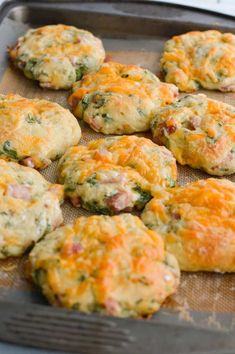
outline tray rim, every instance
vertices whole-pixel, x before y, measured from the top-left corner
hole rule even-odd
[[[66,312],[72,312],[78,318],[83,318],[87,316],[94,319],[98,318],[102,323],[102,319],[122,324],[123,323],[133,323],[139,320],[127,318],[123,319],[115,317],[98,316],[94,314],[88,315],[74,311],[57,308],[52,308],[47,305],[25,303],[15,300],[8,301],[0,299],[0,313],[3,306],[9,307],[10,310],[11,305],[23,313],[27,309],[33,311],[34,308],[38,308],[44,310],[47,308],[52,309],[51,311],[55,313]],[[58,3],[64,4],[69,3],[79,4],[84,3],[82,0],[74,0],[70,1],[58,0],[43,0],[39,1],[35,0],[28,1],[16,0],[5,0],[0,7],[0,26],[4,18],[8,16],[8,15],[11,10],[19,6],[25,6],[37,4],[48,4],[54,5]],[[163,308],[156,314],[156,318],[150,320],[155,325],[161,325],[163,320],[162,315],[167,314],[167,322],[169,326],[193,327],[194,329],[200,329],[200,325],[193,325],[189,322],[185,322],[183,319],[179,319],[178,311]],[[164,3],[157,1],[148,0],[148,1],[129,0],[128,3],[139,4],[146,4],[146,2],[153,5],[168,6],[190,10],[190,11],[213,15],[218,15],[222,18],[230,19],[234,19],[235,16],[232,16],[204,9],[199,9],[191,6],[168,3]],[[114,3],[126,3],[125,0],[118,1],[116,0],[104,1],[88,0],[87,3],[97,3],[101,2]],[[189,313],[195,315],[204,315],[213,314],[213,312],[207,312],[193,311],[189,310]],[[221,317],[234,319],[234,313],[226,314],[221,313]],[[0,340],[4,340],[0,334]]]

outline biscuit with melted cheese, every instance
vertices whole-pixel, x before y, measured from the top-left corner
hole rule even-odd
[[[125,210],[129,211],[135,208],[142,209],[147,202],[151,199],[154,189],[160,186],[174,186],[176,181],[176,163],[171,153],[164,147],[160,147],[148,139],[134,136],[124,136],[120,137],[111,137],[90,142],[87,146],[78,146],[68,149],[60,161],[58,169],[59,171],[59,182],[65,185],[65,193],[71,200],[74,205],[83,207],[95,213],[112,214]]]
[[[147,226],[160,234],[164,241],[166,250],[174,255],[178,260],[181,270],[188,271],[204,271],[227,272],[235,272],[235,184],[229,180],[209,178],[211,179],[200,180],[184,186],[158,191],[155,196],[146,206],[142,214],[142,219]]]
[[[69,89],[75,81],[80,79],[85,74],[98,70],[100,66],[103,62],[105,57],[104,49],[101,40],[97,38],[90,32],[76,28],[76,27],[59,24],[60,25],[49,25],[35,29],[31,29],[23,36],[18,39],[16,46],[9,50],[9,55],[11,59],[18,68],[22,70],[27,78],[39,81],[41,87],[53,89]]]
[[[196,95],[188,95],[173,104],[161,109],[153,120],[151,124],[153,139],[156,143],[163,144],[172,152],[178,162],[183,165],[187,164],[191,167],[201,169],[212,175],[216,175],[220,176],[233,174],[235,171],[235,107],[216,100],[209,99],[205,95],[200,94]]]
[[[67,110],[56,103],[40,99],[29,99],[13,94],[7,95],[0,95],[0,158],[22,163],[30,167],[34,167],[40,169],[47,167],[52,161],[58,159],[65,151],[69,147],[75,145],[79,142],[81,135],[81,131],[78,123],[75,117]]]
[[[60,207],[60,202],[63,198],[63,187],[60,185],[52,184],[46,181],[39,172],[31,168],[22,166],[13,162],[6,162],[0,158],[0,259],[12,256],[20,256],[30,247],[47,233],[53,230],[62,223],[63,219]]]
[[[166,42],[163,54],[161,60],[161,66],[165,77],[165,81],[176,85],[182,92],[190,92],[198,90],[201,87],[212,90],[219,90],[225,92],[231,91],[235,93],[235,35],[231,33],[221,33],[215,30],[210,30],[202,32],[195,31],[174,37]]]
[[[62,307],[69,308],[88,313],[94,312],[122,317],[140,317],[150,315],[158,310],[165,298],[175,292],[179,283],[179,269],[176,259],[170,254],[164,251],[164,247],[161,237],[155,232],[147,228],[138,217],[128,214],[123,214],[118,216],[100,216],[80,217],[72,223],[58,229],[48,235],[34,247],[30,254],[30,267],[33,280],[40,288],[51,304]]]
[[[150,122],[157,110],[161,107],[174,101],[178,94],[178,90],[176,86],[160,82],[158,78],[148,70],[132,65],[125,65],[112,62],[104,63],[97,73],[87,75],[80,81],[74,84],[72,94],[69,98],[69,102],[72,106],[73,111],[76,117],[84,120],[93,130],[107,134],[127,134],[149,130]]]

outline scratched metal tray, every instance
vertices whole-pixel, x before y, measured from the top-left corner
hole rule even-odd
[[[235,275],[197,274],[183,274],[181,284],[178,293],[167,301],[159,312],[148,320],[121,319],[94,315],[85,315],[75,312],[50,307],[42,297],[24,278],[24,259],[0,262],[0,340],[53,350],[89,354],[184,354],[188,353],[199,354],[235,354],[235,338],[234,334],[235,316]],[[141,65],[158,74],[159,68],[159,59],[164,41],[171,36],[192,30],[204,30],[214,28],[235,33],[234,18],[191,8],[148,1],[109,1],[105,2],[91,1],[6,1],[0,9],[0,93],[15,92],[27,97],[43,97],[56,101],[65,106],[68,93],[64,91],[56,92],[40,89],[36,83],[26,79],[9,64],[6,53],[6,46],[14,44],[15,40],[30,27],[36,27],[40,25],[62,23],[72,25],[89,30],[102,38],[106,50],[113,60]],[[185,183],[191,180],[208,177],[207,175],[186,167],[179,167],[179,182]],[[235,105],[235,95],[215,92],[205,92],[210,96]],[[88,129],[86,125],[82,125],[84,139],[82,143],[100,136]],[[65,204],[63,211],[67,215],[66,220],[79,215],[79,211],[71,211],[70,206]],[[43,172],[46,178],[53,180],[56,163],[51,168]]]

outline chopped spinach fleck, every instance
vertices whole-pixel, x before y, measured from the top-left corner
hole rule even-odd
[[[74,303],[72,306],[72,309],[75,310],[80,310],[80,305],[81,307],[80,303],[76,302],[78,303]]]
[[[34,78],[33,71],[34,68],[37,63],[38,65],[39,60],[36,58],[32,58],[28,60],[25,66],[24,71],[27,77],[32,78]]]
[[[25,119],[26,119],[26,120],[29,124],[33,124],[36,123],[41,124],[41,120],[37,117],[33,115],[29,114],[28,114]]]
[[[80,80],[83,76],[88,70],[87,66],[85,65],[80,64],[76,69],[75,72],[76,70],[76,80]]]
[[[72,192],[76,190],[76,186],[73,184],[65,184],[64,191],[67,192]]]
[[[79,280],[78,278],[79,282],[82,282],[86,280],[87,278],[88,277],[84,274],[82,274],[81,276],[80,274]]]
[[[214,144],[217,140],[218,139],[208,136],[207,135],[206,140],[207,142],[211,144]]]
[[[143,207],[152,197],[151,193],[149,191],[145,190],[144,190],[138,185],[137,185],[132,189],[139,194],[139,196],[138,203],[140,207]]]
[[[11,142],[7,140],[7,141],[4,142],[2,149],[2,152],[0,149],[0,156],[1,154],[6,156],[14,160],[19,160],[19,158],[17,154],[16,149],[15,151],[12,147],[11,149]]]
[[[4,257],[9,257],[11,255],[8,249],[6,248],[2,248],[2,251],[1,249],[0,254],[1,252]]]
[[[87,178],[86,181],[88,183],[93,186],[97,184],[96,175],[97,174],[93,174]]]
[[[172,188],[176,186],[176,182],[170,178],[167,178],[168,182],[168,187]]]
[[[44,236],[45,235],[48,233],[52,231],[52,227],[51,224],[48,223],[44,232]]]
[[[82,100],[81,102],[83,110],[84,112],[86,110],[90,102],[90,96],[89,95],[85,95]]]
[[[108,123],[113,121],[113,119],[109,114],[105,113],[104,114],[103,112],[102,117],[105,123]]]
[[[34,270],[32,274],[32,278],[35,284],[40,286],[42,279],[42,278],[45,274],[46,273],[45,269],[39,268],[35,270]]]
[[[110,212],[109,208],[100,206],[97,201],[90,201],[92,202],[87,202],[83,203],[83,206],[84,208],[89,210],[94,213],[101,214],[110,214]]]

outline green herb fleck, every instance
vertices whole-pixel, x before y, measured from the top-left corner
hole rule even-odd
[[[72,192],[76,190],[76,186],[73,184],[66,184],[64,190],[66,192]]]
[[[48,223],[44,232],[44,236],[45,235],[48,233],[52,231],[52,227],[51,224]]]
[[[80,308],[80,305],[81,307],[80,303],[76,302],[78,303],[74,303],[71,308],[74,310],[78,310],[79,312]]]
[[[83,110],[84,112],[86,110],[89,104],[90,100],[90,96],[89,95],[85,95],[82,100],[81,102]]]
[[[93,186],[96,185],[97,185],[96,174],[93,174],[87,178],[86,181],[88,183]]]
[[[76,72],[76,79],[77,81],[80,80],[83,76],[88,70],[87,66],[83,65],[80,64],[75,70]]]
[[[39,60],[35,58],[32,58],[28,60],[24,69],[24,72],[27,77],[32,79],[33,77],[34,79],[33,70],[36,64],[38,64]]]
[[[152,197],[151,193],[148,191],[147,190],[143,190],[140,186],[137,185],[132,189],[139,194],[138,205],[138,207],[142,208]]]
[[[41,120],[37,117],[30,114],[28,114],[26,118],[26,121],[30,124],[32,124],[36,123],[41,124]]]
[[[208,136],[207,135],[206,140],[209,144],[214,144],[217,140],[218,139]]]
[[[7,140],[7,141],[4,142],[2,149],[2,152],[0,149],[0,156],[1,154],[5,155],[14,160],[19,160],[19,158],[17,154],[16,149],[15,151],[12,147],[11,149],[11,142]]]
[[[113,121],[113,119],[109,114],[105,113],[104,114],[103,112],[102,117],[105,123],[109,123]]]
[[[88,277],[84,274],[83,274],[79,277],[78,281],[79,279],[79,282],[82,282],[86,280],[87,278]]]
[[[3,248],[0,252],[4,257],[9,257],[11,255],[8,249],[7,248]]]
[[[45,269],[39,268],[35,270],[34,270],[32,274],[32,278],[35,284],[39,286],[40,286],[41,282],[42,282],[42,278],[44,277],[46,272]]]
[[[103,207],[99,205],[97,201],[90,201],[92,202],[87,202],[83,203],[83,206],[84,208],[89,210],[94,213],[99,214],[110,214],[110,210],[106,207]]]

